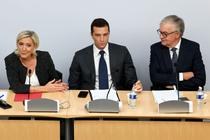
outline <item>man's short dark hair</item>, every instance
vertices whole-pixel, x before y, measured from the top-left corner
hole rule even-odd
[[[91,25],[91,35],[93,32],[93,27],[103,27],[107,26],[108,27],[108,31],[110,31],[109,24],[105,19],[101,18],[98,18],[94,19],[94,20]]]

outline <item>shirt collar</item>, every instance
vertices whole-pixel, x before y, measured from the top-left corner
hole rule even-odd
[[[96,56],[101,54],[98,53],[101,51],[101,50],[97,48],[95,44],[93,44],[94,53]],[[108,55],[109,54],[109,50],[108,47],[109,49],[109,44],[107,42],[107,44],[103,50],[105,53],[105,55]]]
[[[178,51],[180,48],[181,41],[181,37],[179,41],[177,44],[174,48],[177,48]],[[172,49],[171,47],[170,50]]]

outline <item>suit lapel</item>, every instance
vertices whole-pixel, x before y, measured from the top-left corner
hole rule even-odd
[[[169,48],[166,48],[165,46],[161,46],[164,48],[162,48],[162,52],[163,60],[166,62],[164,62],[167,68],[172,70],[172,63],[170,55],[170,54],[169,50],[170,52]]]
[[[25,83],[27,72],[27,68],[25,66],[24,67],[20,61],[18,62],[20,62],[19,65],[20,65],[19,69],[20,71],[19,72],[21,81],[24,83]]]
[[[183,65],[179,63],[183,62],[185,62],[184,60],[185,58],[183,57],[188,55],[183,54],[186,52],[185,49],[184,45],[185,46],[184,44],[184,40],[182,39],[181,41],[179,53],[178,57],[177,68],[179,72],[179,64],[181,65]]]
[[[110,43],[109,44],[109,56],[110,68],[111,74],[112,74],[114,66],[116,66],[117,63],[116,62],[117,59],[116,54],[114,51],[114,49]]]
[[[86,66],[90,67],[91,77],[91,82],[92,80],[94,84],[95,83],[95,79],[96,75],[95,70],[94,55],[93,50],[93,45],[91,45],[90,48],[87,53],[89,53],[86,55],[90,57],[86,60],[84,61],[87,61],[88,65]]]

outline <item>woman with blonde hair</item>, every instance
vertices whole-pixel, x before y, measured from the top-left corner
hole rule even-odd
[[[39,39],[37,34],[33,31],[32,31],[26,30],[28,31],[23,31],[18,34],[16,41],[17,48],[14,52],[5,57],[5,61],[7,76],[10,85],[10,89],[17,93],[43,92],[47,92],[62,91],[69,89],[68,88],[67,84],[62,82],[57,73],[51,57],[49,53],[45,51],[40,51],[36,49],[39,47]]]

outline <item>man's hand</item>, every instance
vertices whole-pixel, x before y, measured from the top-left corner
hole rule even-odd
[[[133,90],[137,93],[140,93],[143,89],[142,83],[141,83],[139,79],[133,86]]]
[[[194,73],[192,72],[183,72],[183,80],[188,80],[192,78],[193,76],[194,78]]]

